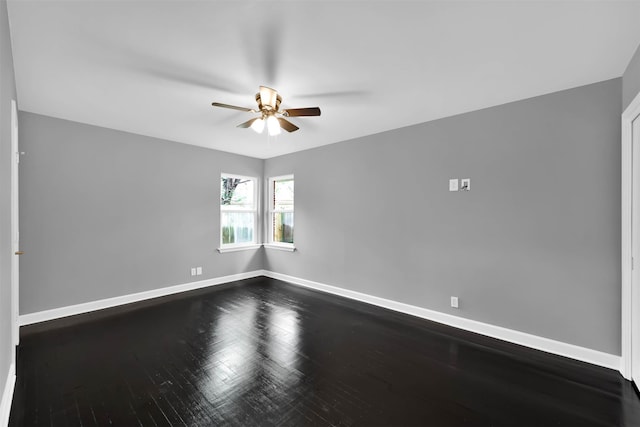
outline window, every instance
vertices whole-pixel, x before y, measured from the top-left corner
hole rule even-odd
[[[221,240],[220,251],[242,249],[258,247],[256,240],[257,208],[257,178],[227,174],[222,174],[221,179],[220,196]]]
[[[293,250],[294,236],[294,177],[292,175],[269,178],[269,243],[274,247],[278,247]]]

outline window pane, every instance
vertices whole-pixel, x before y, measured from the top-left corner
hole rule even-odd
[[[294,212],[275,212],[273,215],[273,241],[283,243],[293,243],[294,219]]]
[[[222,176],[221,181],[221,205],[223,208],[227,207],[235,210],[240,209],[255,210],[254,189],[254,180],[249,178],[239,178]]]
[[[274,181],[274,210],[280,211],[293,210],[294,200],[294,179],[289,179],[291,180]]]
[[[236,212],[221,212],[221,224],[222,242],[223,244],[246,243],[252,243],[254,240],[254,213]]]

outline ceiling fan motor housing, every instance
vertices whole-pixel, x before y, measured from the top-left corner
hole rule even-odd
[[[282,99],[280,95],[274,92],[270,99],[265,99],[263,104],[262,96],[261,98],[261,93],[257,93],[255,96],[256,101],[258,105],[259,110],[265,113],[273,113],[278,112]]]

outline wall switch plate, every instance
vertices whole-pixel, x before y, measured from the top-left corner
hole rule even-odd
[[[196,270],[196,275],[202,275],[202,267],[197,267]]]
[[[470,179],[461,179],[460,182],[460,190],[463,191],[470,191]]]
[[[191,276],[195,276],[196,274],[196,268],[191,268]]]
[[[450,179],[449,182],[449,191],[458,191],[459,188],[458,183],[458,179]]]
[[[456,308],[458,308],[459,307],[458,302],[458,297],[452,296],[451,299],[451,307]]]

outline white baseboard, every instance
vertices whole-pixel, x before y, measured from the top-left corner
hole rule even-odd
[[[607,353],[530,334],[468,319],[415,306],[366,294],[316,282],[270,271],[264,271],[265,276],[309,288],[333,294],[371,304],[472,332],[554,354],[620,371],[621,366],[621,357]]]
[[[9,368],[5,385],[3,391],[2,397],[0,403],[0,426],[4,427],[8,425],[9,419],[16,379],[15,364],[11,364]]]
[[[225,276],[177,285],[131,294],[88,302],[54,309],[21,315],[19,317],[19,325],[24,326],[37,323],[90,312],[155,298],[179,293],[203,288],[264,275],[263,269],[249,272]]]
[[[389,309],[494,338],[577,360],[620,371],[622,362],[622,357],[510,329],[423,308],[338,287],[265,270],[254,271],[226,276],[178,285],[132,294],[43,311],[19,316],[19,325],[23,326],[136,302],[226,283],[260,276],[264,276],[288,282],[297,285],[329,293]]]

